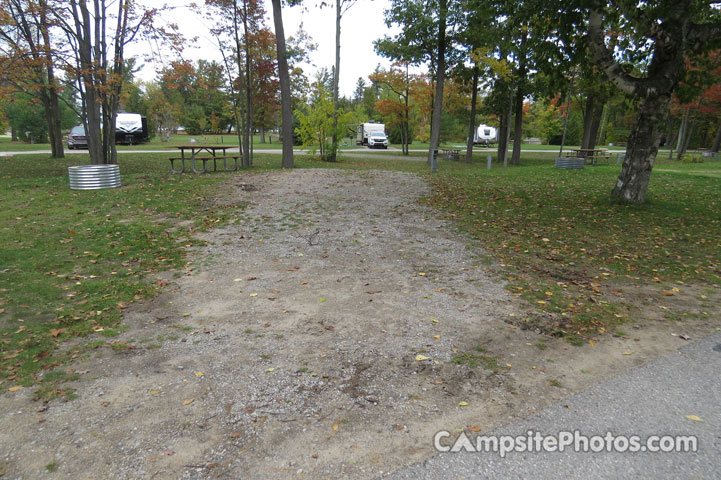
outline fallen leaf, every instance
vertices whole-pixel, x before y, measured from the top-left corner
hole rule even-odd
[[[50,334],[54,337],[58,337],[61,333],[65,332],[67,330],[65,328],[62,328],[58,329],[51,329],[49,330]]]
[[[695,415],[687,415],[684,417],[690,420],[698,422],[702,422],[703,420],[699,417]]]
[[[242,278],[236,278],[235,277],[234,282],[241,282],[242,280]]]
[[[436,335],[432,337],[435,339],[440,339],[441,337],[440,335]]]
[[[419,354],[415,357],[416,362],[417,361],[422,361],[429,360],[430,358],[430,357]]]
[[[11,392],[14,392],[19,390],[25,387],[19,385],[17,386],[10,387],[8,390]]]
[[[458,405],[462,407],[470,405],[467,403],[469,402],[464,401],[460,401]]]
[[[304,281],[300,282],[300,285],[307,285],[308,283],[307,281]]]
[[[258,295],[258,293],[254,292],[255,293],[252,293],[248,296],[253,297],[259,296]]]
[[[321,303],[323,303],[327,300],[324,298],[320,298],[319,301]]]
[[[679,339],[680,338],[684,340],[689,340],[692,338],[689,336],[684,334],[680,334],[682,335],[679,335]]]
[[[271,367],[267,369],[266,372],[270,373],[274,371],[276,369],[273,367]]]
[[[230,434],[230,438],[236,438],[240,437],[241,434],[239,432],[235,432],[235,433]]]
[[[252,281],[257,279],[257,277],[249,277],[248,276],[247,281]]]
[[[470,425],[466,427],[472,432],[479,432],[481,431],[481,427],[477,426],[472,426]]]
[[[433,318],[431,318],[431,322],[433,323],[437,323],[436,324],[440,322],[437,319]]]
[[[199,371],[198,372],[194,372],[194,374],[196,377],[200,377],[204,376],[204,373]]]
[[[625,351],[621,354],[626,355],[631,355],[633,354],[629,351]]]
[[[675,293],[674,293],[670,291],[660,291],[660,294],[664,296],[675,296]]]
[[[418,272],[418,274],[416,275],[421,276],[426,276],[426,273],[424,272]]]
[[[182,405],[185,406],[192,404],[194,402],[194,398],[191,398],[182,402]]]
[[[159,390],[151,390],[148,392],[152,395],[157,395],[161,393]]]
[[[336,424],[335,423],[332,427],[333,432],[334,431],[337,431],[339,428],[340,427]]]

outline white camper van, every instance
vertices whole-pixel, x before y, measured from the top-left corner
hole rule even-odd
[[[357,145],[367,145],[369,137],[372,132],[380,132],[385,134],[385,125],[381,123],[363,123],[357,125],[357,129],[356,142]]]
[[[488,126],[482,123],[476,130],[473,141],[474,145],[485,145],[487,146],[497,142],[497,131],[495,127]]]

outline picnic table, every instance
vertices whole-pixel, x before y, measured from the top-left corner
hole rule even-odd
[[[573,149],[569,149],[567,156],[571,157],[582,158],[586,160],[586,163],[589,163],[593,165],[597,165],[600,160],[605,160],[608,165],[611,156],[608,153],[608,149],[605,148],[593,149],[575,148]]]
[[[446,159],[449,160],[459,160],[460,150],[461,149],[441,149],[441,150],[444,154]]]
[[[223,167],[225,171],[237,171],[239,167],[238,163],[239,155],[227,155],[226,151],[232,147],[219,145],[209,145],[189,144],[191,145],[168,146],[167,148],[180,150],[180,157],[173,157],[169,158],[171,165],[170,169],[172,173],[182,173],[186,170],[185,163],[188,159],[191,163],[192,171],[196,173],[204,173],[208,172],[208,162],[213,161],[213,171],[217,171],[217,160],[223,160]],[[235,164],[228,168],[227,159],[233,159]],[[179,170],[175,168],[175,161],[181,161],[181,166]],[[202,162],[202,169],[196,168],[196,161]],[[208,155],[198,156],[204,152]]]

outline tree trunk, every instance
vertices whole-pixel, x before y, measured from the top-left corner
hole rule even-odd
[[[251,143],[251,138],[253,130],[252,95],[251,66],[251,57],[249,33],[248,22],[248,0],[244,0],[244,13],[243,18],[244,36],[245,58],[245,82],[246,104],[246,115],[244,128],[243,143],[244,152],[243,165],[247,167],[252,165],[252,157],[253,153]]]
[[[342,0],[335,0],[336,11],[335,40],[335,64],[333,78],[333,120],[332,143],[330,157],[331,161],[336,161],[337,157],[338,143],[338,122],[339,108],[338,104],[339,92],[340,47],[341,23],[341,6]]]
[[[444,85],[445,74],[446,28],[447,6],[447,0],[440,0],[439,5],[439,26],[438,35],[437,66],[436,71],[437,79],[434,102],[431,126],[431,134],[429,152],[429,157],[432,173],[437,171],[437,157],[436,153],[439,145],[441,113],[442,109]]]
[[[527,33],[523,32],[519,48],[519,60],[518,79],[516,89],[514,128],[514,143],[511,161],[511,165],[520,165],[520,160],[523,132],[522,128],[523,124],[523,100],[525,92],[525,88],[527,71],[527,61],[525,47],[527,40]]]
[[[680,160],[683,153],[682,151],[685,140],[686,133],[688,124],[688,120],[690,113],[690,107],[687,107],[685,110],[678,133],[676,149],[677,153],[677,159]]]
[[[585,107],[583,111],[583,132],[581,146],[582,149],[589,149],[591,128],[593,117],[593,113],[595,109],[595,104],[596,98],[592,95],[587,96]]]
[[[409,155],[410,132],[409,107],[410,86],[409,71],[409,64],[406,62],[405,83],[405,89],[404,102],[405,106],[403,115],[402,136],[402,144],[403,155],[405,156]]]
[[[283,145],[282,168],[294,168],[293,147],[293,119],[291,106],[290,80],[286,52],[286,45],[282,17],[281,0],[272,0],[273,14],[275,30],[279,79],[281,95]]]
[[[609,107],[608,109],[605,103],[602,113],[599,129],[597,136],[597,143],[604,145],[606,144],[607,130],[609,111]]]
[[[597,136],[600,126],[604,110],[605,102],[600,102],[602,103],[596,105],[592,114],[592,118],[590,127],[589,140],[586,148],[591,149],[595,149],[597,141]]]
[[[721,147],[721,123],[720,121],[714,140],[711,150],[714,154],[718,152],[720,147]]]
[[[687,127],[684,137],[682,148],[679,152],[679,159],[686,153],[690,140],[694,132],[697,121],[698,113],[702,103],[702,98],[700,98],[697,105],[696,109],[693,113],[693,117]]]
[[[628,146],[622,169],[611,195],[613,199],[631,203],[643,203],[645,200],[652,169],[668,113],[671,97],[670,93],[648,97],[642,100],[632,132],[628,142]]]
[[[45,68],[47,80],[47,87],[46,87],[48,99],[47,111],[48,117],[48,130],[51,146],[52,158],[64,158],[64,151],[59,103],[57,91],[57,81],[55,77],[47,16],[48,8],[46,0],[39,0],[40,32],[43,38],[43,55],[45,62]]]
[[[516,166],[520,165],[520,158],[522,142],[522,131],[523,109],[523,92],[520,83],[516,89],[515,95],[514,116],[514,142],[511,160],[511,164]]]
[[[497,161],[502,164],[505,169],[508,163],[508,146],[510,134],[510,122],[513,106],[513,91],[508,84],[509,89],[508,96],[509,96],[508,101],[507,108],[503,115],[501,115],[498,133],[497,131],[498,138]]]
[[[472,85],[472,90],[471,105],[469,125],[467,142],[466,159],[466,163],[472,163],[473,147],[474,143],[476,114],[478,82],[479,76],[479,71],[478,67],[474,65]]]

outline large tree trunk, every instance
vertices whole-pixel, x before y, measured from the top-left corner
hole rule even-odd
[[[592,118],[590,127],[589,138],[588,143],[586,148],[591,149],[595,149],[598,137],[598,133],[603,115],[605,102],[601,102],[603,103],[597,104],[592,114]]]
[[[474,66],[473,74],[472,87],[471,107],[467,142],[466,159],[467,164],[472,162],[474,140],[476,125],[475,127],[477,100],[477,94],[479,74],[479,70],[477,66]]]
[[[429,152],[429,160],[431,164],[431,172],[437,172],[437,161],[436,154],[439,145],[441,113],[442,109],[445,74],[446,28],[447,6],[447,0],[440,0],[439,11],[439,21],[436,74],[437,78],[431,126],[431,134]]]
[[[40,31],[43,38],[43,55],[45,62],[45,68],[47,80],[47,97],[48,130],[51,147],[52,158],[64,158],[64,149],[61,128],[62,128],[58,95],[57,90],[57,82],[54,72],[53,59],[48,28],[48,8],[46,0],[39,0]]]
[[[628,141],[628,147],[622,169],[611,195],[615,200],[634,203],[644,203],[655,158],[657,154],[661,136],[666,122],[671,96],[670,92],[666,94],[647,97],[641,103],[633,129]]]
[[[581,144],[581,148],[584,149],[588,148],[589,142],[590,133],[592,121],[592,113],[594,109],[595,99],[596,98],[593,95],[587,96],[585,107],[583,110],[583,132]]]
[[[279,79],[281,95],[283,145],[282,168],[293,168],[294,164],[293,151],[293,119],[291,106],[290,80],[286,52],[286,45],[282,17],[281,0],[272,0],[273,14],[276,39]]]

